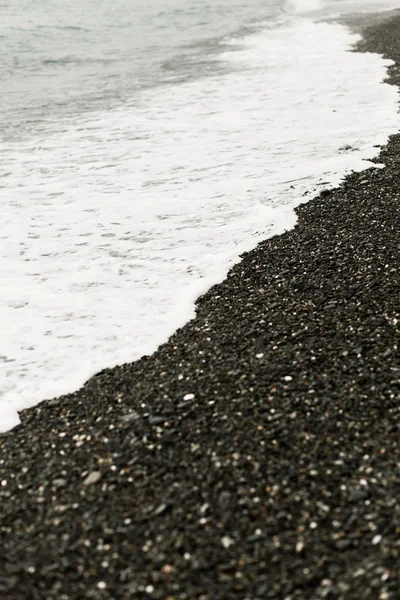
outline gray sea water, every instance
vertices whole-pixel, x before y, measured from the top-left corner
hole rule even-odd
[[[368,0],[151,0],[1,0],[0,7],[0,203],[2,222],[0,241],[0,432],[18,423],[17,411],[44,399],[74,390],[96,371],[152,352],[193,315],[196,296],[223,277],[239,255],[270,235],[278,234],[295,225],[294,207],[328,185],[335,185],[351,170],[365,169],[389,134],[398,130],[397,90],[384,82],[388,62],[376,55],[351,52],[359,37],[334,19],[345,12],[381,10],[397,6],[396,1]]]
[[[245,2],[234,0],[185,0],[158,0],[150,2],[143,0],[86,0],[79,2],[72,0],[9,0],[0,4],[0,71],[2,99],[0,107],[0,136],[7,137],[26,135],[40,126],[40,121],[83,111],[110,108],[131,100],[137,91],[144,88],[152,88],[167,82],[178,82],[200,77],[218,68],[215,58],[221,51],[220,41],[226,36],[246,33],[268,20],[272,23],[284,13],[282,0],[249,0]]]

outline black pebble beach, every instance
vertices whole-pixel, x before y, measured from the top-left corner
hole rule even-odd
[[[395,135],[376,160],[386,166],[350,175],[339,188],[299,207],[296,229],[262,243],[231,270],[226,280],[199,299],[196,318],[180,330],[152,356],[97,374],[78,392],[22,412],[22,426],[0,437],[0,598],[6,600],[152,599],[163,600],[293,600],[302,599],[385,600],[400,599],[400,367],[398,346],[400,329],[400,135]],[[390,70],[390,82],[400,84],[400,16],[368,28],[359,49],[377,51],[397,62]]]

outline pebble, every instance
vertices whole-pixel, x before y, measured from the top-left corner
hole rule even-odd
[[[101,473],[97,471],[93,471],[87,475],[83,481],[83,485],[88,486],[97,483],[101,478]]]
[[[372,544],[375,545],[379,544],[382,540],[382,536],[380,535],[375,535],[372,540]]]

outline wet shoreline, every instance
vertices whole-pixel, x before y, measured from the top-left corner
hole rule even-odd
[[[395,135],[377,159],[386,169],[371,169],[348,177],[341,187],[297,208],[299,219],[296,229],[262,243],[229,272],[227,279],[207,292],[198,302],[197,317],[180,330],[151,357],[101,372],[75,393],[22,412],[22,426],[0,437],[0,595],[8,600],[100,598],[213,599],[394,599],[399,597],[400,476],[400,414],[399,315],[400,135]],[[359,49],[380,52],[397,63],[389,69],[392,84],[400,83],[400,17],[396,17],[367,29]]]

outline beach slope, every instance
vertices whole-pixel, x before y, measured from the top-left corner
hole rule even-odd
[[[377,160],[385,166],[349,176],[339,189],[326,193],[297,209],[299,220],[294,230],[263,242],[231,270],[226,280],[199,299],[197,317],[180,330],[151,357],[97,374],[78,392],[22,412],[22,426],[0,437],[0,597],[9,600],[129,599],[208,600],[324,599],[384,600],[400,598],[400,370],[398,346],[400,327],[399,229],[400,225],[400,136],[393,136]],[[392,84],[400,83],[400,16],[368,28],[359,49],[380,52],[397,63],[389,70]]]

